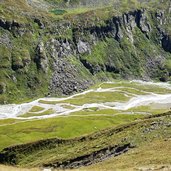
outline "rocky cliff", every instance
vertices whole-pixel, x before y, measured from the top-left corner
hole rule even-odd
[[[14,102],[37,97],[51,95],[66,95],[83,90],[98,81],[103,81],[120,78],[129,79],[140,79],[147,80],[154,79],[162,81],[170,80],[171,72],[171,38],[170,34],[171,18],[171,5],[170,0],[159,3],[157,7],[143,6],[133,7],[128,5],[127,9],[121,8],[118,13],[115,7],[111,6],[88,11],[76,14],[68,14],[61,16],[54,16],[48,12],[34,10],[27,2],[23,8],[14,7],[7,5],[8,1],[2,3],[0,7],[0,78],[0,103],[7,103]]]

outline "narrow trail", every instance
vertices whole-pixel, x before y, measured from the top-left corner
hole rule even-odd
[[[115,86],[111,88],[102,88],[103,83],[98,86],[99,87],[75,94],[71,96],[62,98],[47,97],[38,99],[29,103],[17,104],[0,105],[0,119],[15,118],[15,119],[26,120],[51,118],[56,116],[60,116],[64,115],[65,116],[75,112],[78,112],[88,108],[108,109],[117,110],[119,114],[120,112],[118,111],[123,111],[122,113],[125,112],[130,109],[133,108],[141,106],[147,106],[153,104],[163,104],[168,105],[168,109],[170,108],[171,102],[171,93],[169,94],[160,94],[152,92],[141,90],[138,89],[130,86]],[[83,97],[85,97],[83,96],[89,93],[104,93],[106,92],[116,92],[121,94],[128,98],[128,100],[126,101],[121,101],[109,102],[107,101],[103,103],[86,103],[82,105],[75,105],[68,103],[64,101],[69,100],[76,98]],[[171,85],[168,83],[161,83],[145,82],[137,80],[136,80],[131,81],[126,83],[132,83],[145,86],[154,86],[168,90],[171,90]],[[51,109],[54,111],[53,113],[48,115],[34,116],[26,117],[22,117],[23,114],[28,113],[34,106],[38,106],[43,108],[43,110],[42,111],[34,112],[30,112],[32,114],[40,114],[47,111],[47,110]],[[118,82],[111,82],[107,82],[107,84],[118,84]],[[50,103],[52,102],[55,104],[45,104],[40,102],[42,101]],[[137,92],[137,94],[135,93],[130,92],[130,90]],[[119,82],[121,85],[122,85],[122,82]],[[69,108],[68,108],[64,106],[68,106]],[[71,106],[72,109],[70,109]]]

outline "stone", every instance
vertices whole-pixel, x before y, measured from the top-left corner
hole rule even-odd
[[[81,54],[87,53],[91,53],[90,45],[87,43],[81,40],[79,40],[77,44],[78,52]]]
[[[37,65],[37,66],[40,70],[41,68],[46,74],[48,70],[48,56],[47,58],[45,47],[43,42],[40,42],[37,47],[37,51],[36,49],[37,53],[35,59],[35,61]]]
[[[68,60],[64,58],[60,58],[56,60],[54,64],[54,71],[52,77],[52,79],[50,85],[50,93],[54,95],[62,95],[60,94],[68,95],[72,94],[74,92],[78,92],[87,89],[91,84],[92,86],[92,82],[91,80],[87,80],[84,78],[80,77],[79,71],[75,68],[75,66],[66,61]]]

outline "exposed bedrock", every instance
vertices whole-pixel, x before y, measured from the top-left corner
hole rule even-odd
[[[70,169],[79,168],[79,167],[91,165],[102,161],[108,159],[106,158],[117,156],[127,152],[130,148],[133,148],[130,143],[122,145],[117,145],[112,147],[108,147],[92,153],[87,155],[82,156],[66,161],[62,162],[58,162],[50,164],[45,164],[44,167],[60,168],[65,169]]]

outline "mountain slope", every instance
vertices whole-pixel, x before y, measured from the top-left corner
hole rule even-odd
[[[81,6],[76,8],[54,6],[49,2],[42,1],[41,5],[36,5],[37,1],[19,1],[15,2],[8,0],[0,3],[0,12],[1,16],[0,21],[0,58],[1,62],[0,67],[0,102],[3,103],[19,102],[33,98],[50,95],[65,95],[80,91],[87,88],[96,82],[118,78],[133,79],[142,79],[146,80],[153,79],[164,81],[170,80],[171,65],[170,44],[170,1],[161,2],[157,1],[145,3],[134,1],[118,3],[116,0],[110,4],[112,5],[92,7]]]

